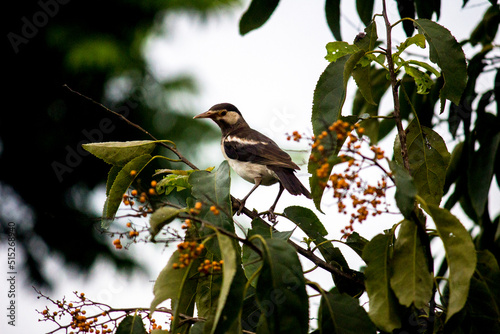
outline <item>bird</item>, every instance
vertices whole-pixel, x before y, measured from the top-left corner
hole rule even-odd
[[[273,204],[267,212],[268,218],[272,221],[276,220],[274,210],[285,188],[291,195],[303,195],[308,198],[312,198],[308,189],[300,182],[295,174],[295,170],[300,170],[299,166],[293,162],[289,154],[284,151],[270,138],[250,127],[243,117],[241,113],[232,103],[220,103],[212,106],[209,110],[193,117],[196,119],[209,118],[219,126],[222,134],[221,143],[221,151],[230,166],[240,177],[255,185],[243,199],[239,200],[239,207],[237,214],[241,213],[247,199],[260,185],[269,186],[279,182],[279,192]]]

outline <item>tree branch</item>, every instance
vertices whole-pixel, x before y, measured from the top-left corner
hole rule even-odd
[[[399,83],[397,76],[394,69],[394,62],[392,58],[392,27],[389,21],[386,8],[386,2],[387,1],[383,0],[383,10],[382,15],[384,19],[386,27],[387,45],[386,55],[391,82],[392,92],[394,104],[394,116],[396,123],[397,128],[401,147],[401,154],[403,161],[404,168],[410,171],[408,153],[406,139],[406,133],[403,127],[401,119],[400,108],[400,104],[398,91]]]

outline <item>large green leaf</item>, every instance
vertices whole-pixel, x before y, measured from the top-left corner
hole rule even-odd
[[[341,117],[341,112],[345,99],[347,83],[353,69],[357,63],[365,53],[362,49],[354,54],[341,57],[336,61],[329,64],[319,79],[314,92],[313,100],[312,119],[313,133],[317,137],[324,131],[329,132],[328,127]],[[309,161],[308,170],[311,175],[310,180],[311,192],[316,208],[321,211],[320,205],[324,190],[328,177],[318,177],[317,171],[323,164],[328,163],[326,174],[329,175],[334,164],[339,162],[337,155],[341,147],[342,143],[337,143],[337,139],[335,135],[328,135],[320,142],[325,151],[319,152],[313,149],[312,157]]]
[[[470,319],[471,325],[474,333],[500,333],[500,269],[496,259],[493,254],[488,251],[480,251],[476,253],[478,261],[476,271],[471,281],[469,294],[466,305],[467,315]]]
[[[498,130],[498,128],[490,132],[492,135],[489,139],[482,142],[478,151],[473,154],[468,172],[467,186],[472,205],[478,217],[482,216],[487,205],[490,187],[494,173],[495,157],[498,153],[500,145],[500,132],[493,133]]]
[[[359,16],[362,22],[367,26],[369,25],[372,19],[373,13],[373,9],[375,1],[373,0],[356,0],[356,9]]]
[[[436,132],[429,128],[420,125],[416,118],[407,126],[407,145],[410,168],[410,173],[413,179],[419,195],[428,203],[439,204],[443,195],[443,190],[446,176],[446,172],[450,159],[450,155],[446,147],[444,140]],[[400,146],[399,136],[395,139],[394,154],[397,162],[402,165],[401,151]]]
[[[116,334],[147,334],[147,332],[144,326],[141,316],[137,315],[129,315],[124,318],[117,327]]]
[[[418,230],[417,223],[406,219],[401,222],[399,233],[394,246],[393,259],[392,265],[393,273],[390,281],[392,289],[398,299],[400,304],[409,307],[413,304],[418,309],[424,308],[429,302],[432,296],[433,280],[433,275],[428,270],[426,253],[418,234]]]
[[[235,240],[217,231],[217,237],[221,251],[223,263],[222,282],[218,298],[216,310],[212,327],[209,333],[229,333],[230,327],[232,332],[237,333],[241,333],[241,325],[239,315],[243,300],[244,286],[245,282],[240,280],[235,280],[238,274],[239,279],[243,275],[241,267],[241,260],[239,256],[239,251]],[[205,332],[208,332],[206,325]]]
[[[415,198],[417,194],[417,190],[414,183],[412,178],[407,170],[395,162],[391,161],[389,164],[394,177],[396,188],[395,199],[398,207],[405,218],[409,218],[411,215],[415,207]]]
[[[365,284],[369,299],[369,316],[373,323],[380,329],[386,332],[391,332],[395,329],[401,327],[401,321],[397,310],[398,304],[395,296],[390,287],[390,279],[391,275],[390,260],[394,235],[390,234],[379,234],[372,239],[364,248],[363,253],[363,258],[367,265],[365,272]]]
[[[450,291],[446,319],[447,322],[452,316],[463,308],[466,302],[469,290],[470,281],[475,269],[477,260],[475,252],[475,248],[469,233],[456,217],[447,210],[436,206],[438,205],[421,203],[427,213],[431,216],[435,223],[437,232],[444,245],[445,252],[449,270],[449,274],[448,283]]]
[[[168,206],[164,206],[156,210],[150,217],[150,229],[149,229],[152,240],[154,240],[155,236],[160,232],[163,227],[173,221],[183,210]]]
[[[328,242],[326,237],[328,233],[323,225],[316,215],[312,210],[298,206],[289,206],[284,211],[285,216],[293,222],[318,246],[318,249],[327,262],[344,268],[348,268],[348,265],[344,257],[338,248],[333,246],[332,242]]]
[[[197,269],[200,263],[197,259],[193,261],[187,266],[183,268],[175,269],[173,265],[179,260],[179,253],[177,249],[170,258],[167,264],[156,279],[153,289],[154,298],[150,306],[151,315],[158,305],[166,300],[171,299],[174,319],[172,322],[172,328],[178,329],[180,319],[178,314],[193,315],[194,303],[198,282],[196,279],[191,279],[198,273]],[[184,331],[187,326],[183,326]]]
[[[295,249],[285,241],[280,239],[267,239],[259,238],[257,242],[262,249],[263,257],[263,265],[258,280],[256,291],[257,302],[262,313],[261,320],[257,332],[259,333],[263,330],[267,330],[271,333],[287,333],[291,334],[308,333],[309,323],[309,317],[308,312],[309,305],[302,268]]]
[[[340,10],[341,12],[340,0],[325,0],[325,12],[328,25],[336,40],[342,41],[340,26],[340,21],[341,17]]]
[[[244,35],[251,31],[260,27],[268,20],[278,5],[279,0],[252,0],[248,8],[243,15],[240,20],[239,27],[241,35]]]
[[[226,230],[227,231],[234,232],[234,225],[232,221],[232,209],[230,195],[230,173],[227,161],[223,161],[219,166],[217,170],[212,172],[204,171],[195,171],[190,175],[188,180],[192,187],[192,195],[198,200],[204,202],[208,206],[214,205],[219,208],[220,214],[218,215],[213,215],[210,211],[205,210],[208,220],[213,224]]]
[[[449,30],[435,22],[427,19],[418,19],[414,21],[416,26],[420,33],[424,35],[430,47],[430,60],[435,63],[441,68],[444,80],[444,84],[440,92],[440,96],[442,103],[441,110],[443,110],[444,103],[444,99],[447,99],[458,105],[463,92],[466,86],[467,80],[467,72],[465,56],[461,47]]]
[[[109,190],[109,192],[103,211],[103,227],[106,228],[109,226],[109,220],[113,220],[123,198],[123,195],[131,185],[133,181],[140,172],[154,157],[148,154],[144,154],[135,158],[130,161],[117,173]],[[130,174],[134,169],[137,173],[133,175]],[[112,173],[116,173],[115,169]]]
[[[154,150],[156,143],[155,141],[146,140],[142,141],[112,142],[93,143],[83,144],[82,147],[92,154],[110,164],[116,166],[125,166],[130,161],[135,158],[145,154],[149,154]]]
[[[339,293],[338,289],[334,288],[330,291],[322,294],[318,315],[318,324],[320,328],[320,333],[355,334],[359,333],[368,334],[377,332],[374,325],[363,307],[359,305],[359,299],[350,296],[345,294]]]
[[[289,240],[290,232],[282,232],[276,231],[273,227],[269,226],[266,222],[259,217],[256,217],[251,223],[252,228],[248,230],[247,238],[250,238],[255,235],[259,235],[266,239],[275,238],[283,240]],[[246,277],[249,279],[258,271],[259,271],[262,265],[261,255],[249,246],[244,244],[242,248],[242,259]],[[256,280],[254,280],[250,283],[255,287],[256,285]]]

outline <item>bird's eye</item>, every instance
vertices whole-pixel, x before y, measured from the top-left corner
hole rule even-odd
[[[227,113],[227,111],[223,110],[225,111],[220,112],[220,116],[225,116]]]

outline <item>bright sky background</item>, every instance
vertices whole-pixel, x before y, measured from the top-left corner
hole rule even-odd
[[[199,83],[200,94],[196,96],[181,95],[176,103],[178,108],[203,112],[216,103],[229,102],[237,106],[251,126],[269,136],[285,149],[303,150],[308,148],[305,142],[297,144],[286,141],[286,134],[295,131],[312,133],[310,122],[313,90],[320,75],[327,65],[325,44],[334,40],[324,17],[324,1],[283,0],[271,18],[263,27],[241,38],[238,32],[238,21],[246,5],[229,13],[203,21],[183,14],[171,14],[164,25],[168,35],[153,38],[144,49],[154,74],[160,79],[187,72],[193,74]],[[51,259],[44,270],[59,284],[50,294],[55,299],[65,297],[72,300],[72,291],[84,292],[93,299],[118,307],[148,307],[152,299],[152,282],[168,260],[171,252],[148,243],[132,246],[130,252],[150,268],[150,273],[127,278],[119,275],[104,263],[98,264],[87,278],[62,267],[58,258]],[[21,286],[24,278],[22,272],[18,277],[18,325],[14,330],[6,325],[5,318],[0,323],[0,332],[7,333],[44,332],[55,329],[52,324],[40,324],[33,308],[43,309],[47,302],[36,300],[30,286]],[[443,0],[440,24],[450,29],[459,41],[467,37],[486,8],[487,1],[470,0],[467,8],[460,10],[456,0]],[[342,1],[342,26],[343,40],[351,42],[363,28],[354,9],[355,1]],[[330,238],[340,238],[339,232],[349,218],[336,213],[336,208],[327,198],[324,202],[325,215],[317,214],[331,233]],[[260,187],[248,200],[247,206],[265,211],[277,194],[278,186]],[[356,231],[368,238],[399,221],[400,217],[385,216],[367,222]],[[207,146],[205,155],[211,159],[196,161],[202,167],[217,166],[223,159],[218,144]],[[294,197],[285,192],[277,208],[278,213],[291,204],[314,208],[312,202],[303,197]],[[232,194],[240,199],[251,189],[251,185],[233,175]],[[332,285],[330,276],[318,270],[308,278],[318,281],[327,289]],[[356,269],[362,263],[352,251],[342,248],[350,264]],[[390,20],[394,23],[398,18],[395,1],[388,1]],[[307,165],[301,165],[300,178],[308,187]],[[390,152],[394,136],[389,135],[390,140],[381,143],[386,152]],[[293,154],[296,163],[304,162],[308,154]],[[400,32],[394,35],[394,46],[405,39]],[[283,220],[277,225],[280,230],[292,229]],[[350,114],[350,100],[348,96],[344,114]],[[248,220],[238,216],[237,221],[248,227]],[[469,55],[477,51],[465,46],[465,52]],[[445,127],[440,133],[448,140],[447,131]],[[499,211],[491,202],[492,214]],[[348,88],[353,92],[355,87],[352,82]],[[379,23],[379,37],[384,33]],[[309,268],[311,264],[306,260],[303,266]],[[493,193],[496,199],[499,193],[497,188]],[[208,120],[193,120],[193,122],[208,122]],[[378,6],[374,12],[382,12]],[[101,207],[103,199],[98,197]],[[310,300],[317,304],[319,299]],[[385,98],[382,105],[388,105]],[[317,316],[313,309],[311,316]]]

